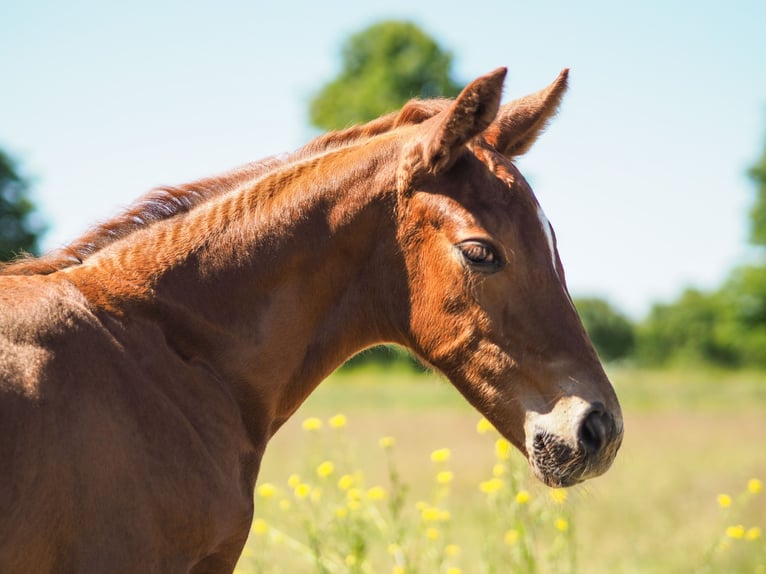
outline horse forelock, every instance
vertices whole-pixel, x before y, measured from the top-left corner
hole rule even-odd
[[[295,164],[319,155],[364,141],[403,126],[420,123],[444,110],[451,100],[411,100],[401,110],[387,114],[367,123],[323,134],[292,153],[269,157],[246,165],[219,176],[203,179],[183,185],[158,187],[141,196],[115,217],[97,225],[72,242],[39,257],[24,255],[14,261],[0,264],[0,275],[43,275],[81,264],[84,260],[107,246],[157,222],[186,214],[211,198],[233,190]]]

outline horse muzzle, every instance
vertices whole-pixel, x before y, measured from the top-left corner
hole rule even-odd
[[[553,487],[564,487],[571,486],[602,474],[610,467],[622,443],[623,429],[621,414],[615,415],[604,407],[602,403],[583,404],[571,424],[556,424],[555,412],[529,417],[527,423],[527,456],[534,474],[547,485]]]

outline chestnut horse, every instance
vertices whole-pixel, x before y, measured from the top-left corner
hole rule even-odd
[[[606,471],[621,442],[623,426],[618,401],[570,300],[550,223],[511,159],[527,150],[555,112],[566,88],[566,70],[549,88],[500,107],[505,68],[472,81],[455,100],[417,101],[366,125],[323,136],[292,155],[246,166],[227,175],[149,194],[120,217],[97,228],[60,252],[11,264],[0,271],[0,572],[231,573],[248,534],[253,512],[253,489],[267,441],[326,376],[352,354],[382,341],[402,344],[438,370],[526,456],[535,475],[547,484],[566,487]]]

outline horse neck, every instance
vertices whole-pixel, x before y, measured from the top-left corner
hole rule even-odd
[[[268,418],[271,433],[289,417],[320,381],[352,354],[379,341],[396,341],[401,311],[390,303],[404,283],[396,246],[395,195],[382,190],[393,189],[394,169],[380,169],[381,162],[356,149],[310,161],[261,180],[252,187],[205,204],[181,218],[159,224],[93,257],[87,264],[68,273],[95,307],[108,314],[120,313],[127,324],[137,315],[161,329],[170,351],[188,360],[202,360],[235,386],[234,391],[252,415]]]

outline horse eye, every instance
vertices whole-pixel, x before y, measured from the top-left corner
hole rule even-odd
[[[488,267],[497,268],[500,264],[500,260],[496,252],[493,247],[485,243],[477,241],[467,241],[458,245],[466,261],[473,266]]]

